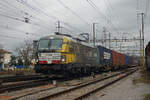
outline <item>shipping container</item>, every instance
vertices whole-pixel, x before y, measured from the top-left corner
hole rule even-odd
[[[2,64],[0,64],[0,72],[2,68]]]
[[[24,66],[22,65],[18,65],[14,67],[18,68],[24,68]]]
[[[131,64],[134,65],[135,64],[134,61],[134,57],[132,57],[131,60]]]
[[[125,64],[125,55],[117,52],[116,51],[112,51],[112,61],[114,66],[117,65],[115,66],[120,66]]]
[[[120,53],[119,54],[121,55],[119,55],[121,59],[120,58],[120,63],[121,65],[125,65],[125,55]]]
[[[132,63],[132,57],[130,56],[125,55],[125,65],[131,65]]]
[[[99,62],[99,64],[104,66],[107,65],[112,65],[112,50],[106,48],[101,46],[97,46],[98,50]]]

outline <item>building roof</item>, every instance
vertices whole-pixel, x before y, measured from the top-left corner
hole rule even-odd
[[[0,54],[8,53],[10,54],[12,53],[6,50],[0,49]]]

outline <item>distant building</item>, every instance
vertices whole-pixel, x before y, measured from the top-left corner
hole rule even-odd
[[[0,49],[0,63],[9,64],[9,63],[11,60],[12,53],[2,49]]]

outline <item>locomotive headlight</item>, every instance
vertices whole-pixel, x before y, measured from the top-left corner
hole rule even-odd
[[[39,61],[37,58],[36,63]]]
[[[66,61],[66,56],[61,56],[61,61],[64,62]]]

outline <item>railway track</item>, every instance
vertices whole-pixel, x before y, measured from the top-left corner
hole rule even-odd
[[[3,85],[0,86],[0,93],[7,92],[5,91],[9,92],[18,90],[26,88],[29,88],[41,85],[44,85],[49,83],[49,78],[45,78],[43,79],[33,80],[21,82],[13,84]]]
[[[22,81],[31,80],[35,80],[43,78],[45,76],[39,75],[17,75],[15,76],[10,76],[4,77],[0,77],[0,82],[2,83],[13,82]]]
[[[134,70],[122,72],[121,73],[106,77],[102,79],[97,80],[84,84],[68,89],[66,89],[66,90],[55,93],[41,98],[38,100],[82,100],[82,99],[87,97],[91,95],[91,94],[96,92],[102,89],[103,89],[108,86],[122,79],[135,72],[136,71],[138,70],[136,69],[134,69]]]
[[[111,73],[108,73],[106,76],[106,73],[103,74],[99,76],[98,74],[98,76],[96,75],[97,78],[92,78],[91,76],[88,78],[84,77],[87,79],[85,80],[81,80],[76,83],[71,84],[73,83],[71,82],[72,83],[67,83],[73,80],[67,80],[69,81],[63,80],[65,81],[61,80],[62,81],[57,83],[60,85],[56,86],[52,85],[49,86],[48,84],[48,87],[43,89],[34,88],[33,91],[27,92],[23,92],[22,90],[21,94],[15,95],[10,98],[13,100],[19,99],[20,100],[21,99],[22,100],[22,98],[27,98],[24,100],[29,99],[31,95],[32,96],[33,96],[40,93],[44,93],[44,94],[49,91],[49,92],[52,91],[54,91],[49,94],[56,93],[56,90],[58,92],[64,90],[64,89],[68,89],[79,85],[84,84],[88,82],[96,80],[101,78],[102,80],[103,77],[110,76],[113,74],[114,75],[119,75],[116,73],[120,73],[121,72],[117,72],[113,73],[115,72]],[[75,82],[74,79],[73,81]],[[38,97],[40,98],[39,95]],[[34,96],[33,98],[35,99]],[[61,88],[62,87],[64,88]],[[29,98],[28,97],[29,95]]]
[[[66,99],[68,100],[68,97],[67,98],[63,95],[66,95],[64,94],[71,95],[70,92],[73,93],[71,92],[75,93],[74,91],[79,91],[77,92],[76,93],[79,93],[85,95],[84,91],[87,91],[92,89],[88,88],[92,86],[89,86],[93,84],[93,89],[95,89],[95,86],[94,84],[103,84],[100,82],[106,81],[104,80],[115,78],[119,76],[120,75],[122,75],[129,71],[129,73],[131,69],[127,69],[129,70],[113,73],[113,74],[111,73],[107,75],[105,74],[101,76],[103,77],[98,77],[90,80],[81,82],[77,82],[77,85],[70,86],[64,86],[63,89],[59,89],[63,87],[60,86],[56,87],[58,86],[51,85],[52,80],[58,80],[62,82],[64,80],[58,79],[55,78],[57,77],[52,78],[48,78],[48,77],[44,79],[34,80],[27,81],[19,83],[2,86],[0,86],[0,93],[2,93],[2,95],[7,95],[7,93],[6,91],[10,92],[10,94],[11,94],[16,91],[17,95],[11,96],[10,100],[24,100],[28,99],[33,100],[29,98],[35,98],[41,100],[45,99],[47,100],[52,99],[56,100],[60,98],[60,100],[64,100]],[[34,89],[33,91],[25,92],[27,89],[26,88],[33,89]],[[83,95],[79,95],[76,97],[77,96],[73,96],[69,97],[69,98],[74,97],[78,98]],[[19,89],[23,89],[22,91],[18,94],[16,90],[21,90]],[[45,86],[46,84],[47,88],[40,88],[41,86]],[[83,88],[87,88],[89,90],[84,90]],[[35,86],[40,86],[39,89]],[[104,82],[104,84],[102,85],[104,85],[108,82]],[[76,99],[74,98],[70,99],[69,100],[71,100]],[[36,96],[37,94],[42,94],[37,96]],[[80,93],[81,89],[82,91],[82,93]],[[101,85],[96,85],[96,86],[100,86]],[[43,93],[45,94],[47,95],[43,95]],[[24,91],[25,88],[26,89],[26,90]],[[4,93],[5,91],[6,93],[6,94]],[[48,91],[48,95],[47,93]],[[26,99],[23,99],[24,98]],[[62,99],[63,98],[65,99]]]
[[[28,79],[30,80],[15,82],[17,81],[13,82],[10,82],[10,80],[9,81],[8,83],[0,85],[0,93],[8,92],[15,91],[23,89],[30,88],[43,85],[52,84],[52,80],[55,80],[53,79],[58,80],[63,80],[63,78],[61,77],[52,77],[54,76],[49,77],[45,76],[46,77],[40,77],[40,75],[37,79],[37,77],[35,78],[33,77]],[[12,77],[14,78],[10,78],[10,79],[14,79],[15,81],[16,77]],[[21,78],[20,76],[19,78]],[[6,80],[8,80],[7,78]]]

